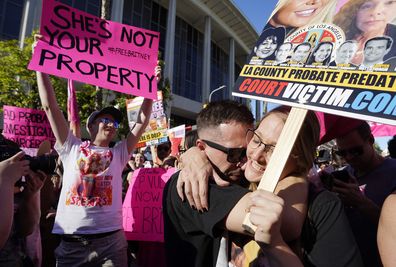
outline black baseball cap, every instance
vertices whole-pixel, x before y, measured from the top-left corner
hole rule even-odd
[[[114,119],[116,121],[119,123],[121,122],[123,116],[121,111],[111,106],[107,107],[106,107],[98,111],[95,111],[90,114],[87,119],[86,126],[88,133],[89,131],[89,125],[93,123],[98,116],[102,115],[107,114],[111,115]]]

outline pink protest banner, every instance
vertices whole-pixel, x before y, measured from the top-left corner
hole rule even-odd
[[[392,136],[396,135],[396,126],[384,124],[377,123],[375,122],[369,122],[371,128],[372,134],[376,137],[388,136]]]
[[[126,237],[129,240],[137,240],[146,241],[163,242],[164,238],[162,206],[162,195],[165,184],[174,173],[177,170],[173,168],[167,170],[162,168],[141,168],[135,171],[134,171],[123,205],[123,225]]]
[[[11,106],[3,106],[4,116],[3,134],[6,138],[18,143],[20,147],[25,148],[38,148],[42,141],[46,140],[50,140],[52,148],[55,143],[55,138],[50,126],[49,122],[44,111],[27,108],[22,108]]]
[[[156,99],[157,95],[157,85],[154,73],[154,69],[157,63],[159,37],[159,33],[152,31],[101,19],[53,0],[43,0],[41,24],[40,33],[44,36],[44,40],[38,42],[28,69],[39,71],[121,92],[127,94]]]

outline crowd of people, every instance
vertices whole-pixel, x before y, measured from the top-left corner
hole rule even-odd
[[[232,101],[210,102],[197,116],[197,129],[187,133],[178,157],[168,161],[171,150],[171,141],[154,146],[151,161],[145,159],[144,150],[135,150],[134,146],[150,114],[149,99],[129,137],[110,147],[123,112],[111,107],[93,112],[87,120],[87,128],[91,137],[91,141],[82,141],[71,133],[59,110],[47,74],[37,73],[43,105],[53,126],[57,140],[56,149],[64,169],[61,177],[38,170],[31,171],[22,151],[3,159],[0,164],[2,211],[6,220],[1,220],[0,266],[39,266],[69,266],[89,264],[93,266],[139,266],[139,243],[126,241],[122,228],[121,207],[123,195],[134,170],[148,167],[179,168],[166,185],[163,194],[165,257],[157,266],[268,266],[391,266],[395,259],[392,255],[394,219],[391,209],[396,183],[392,175],[396,167],[396,159],[382,157],[374,148],[374,139],[368,123],[351,119],[353,128],[336,137],[336,145],[329,150],[317,151],[320,140],[320,121],[313,111],[308,114],[274,192],[257,189],[290,111],[289,107],[281,106],[271,111],[255,126],[253,115],[246,106]],[[25,238],[35,231],[34,226],[39,226],[42,239],[42,255],[40,260],[30,257],[27,247],[33,245]],[[242,227],[244,218],[249,211],[252,223],[258,228],[252,236]],[[15,189],[22,175],[26,177],[25,190]],[[16,144],[2,137],[2,145],[16,148]],[[389,154],[394,155],[395,138],[389,141]],[[335,170],[344,170],[343,177],[336,175]],[[142,243],[140,249],[148,248]]]
[[[317,147],[326,140],[322,134],[322,114],[309,110],[273,193],[263,190],[258,186],[269,163],[291,110],[288,106],[280,106],[266,113],[260,122],[255,122],[253,115],[247,106],[230,100],[211,102],[200,111],[197,117],[197,128],[186,133],[183,143],[173,157],[171,139],[146,150],[135,148],[149,122],[153,100],[145,99],[127,137],[112,145],[124,113],[112,106],[91,112],[85,124],[90,140],[82,140],[71,128],[60,108],[48,75],[37,71],[37,81],[40,100],[56,139],[54,153],[58,159],[51,169],[32,168],[32,162],[16,144],[1,136],[0,181],[0,266],[233,266],[312,266],[323,267],[346,266],[359,267],[396,266],[396,256],[392,253],[396,244],[396,215],[392,208],[396,200],[396,179],[392,176],[396,169],[396,137],[389,142],[389,157],[383,157],[375,150],[373,134],[367,121],[347,119],[333,125],[341,131],[333,131],[334,145],[321,151]],[[394,45],[395,27],[392,23],[396,13],[391,12],[396,1],[372,0],[350,0],[335,14],[337,0],[307,0],[300,1],[280,0],[252,53],[250,64],[309,67],[319,66],[366,70],[372,71],[379,64],[388,64],[394,71],[396,52]],[[165,185],[162,202],[164,243],[158,245],[127,240],[123,228],[123,213],[122,204],[134,172],[142,168],[177,168],[176,172]],[[345,32],[346,40],[337,46],[331,41],[319,41],[318,31],[308,35],[305,42],[291,43],[286,39],[306,24],[335,23]],[[247,232],[244,223],[247,216],[255,230]],[[153,71],[158,81],[162,69],[157,66]],[[379,13],[385,19],[375,20]]]

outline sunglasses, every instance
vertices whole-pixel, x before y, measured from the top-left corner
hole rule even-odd
[[[112,123],[114,128],[118,129],[120,126],[119,122],[111,120],[112,119],[106,118],[99,118],[101,119],[97,119],[101,122],[106,125],[110,124],[111,123]]]
[[[364,152],[364,150],[363,146],[357,146],[348,149],[338,150],[333,151],[339,156],[345,158],[348,154],[352,156],[353,157],[361,156]]]
[[[206,140],[201,140],[204,141],[208,146],[223,152],[226,154],[227,154],[227,161],[230,163],[237,163],[243,160],[246,156],[246,148],[228,148],[216,143]]]

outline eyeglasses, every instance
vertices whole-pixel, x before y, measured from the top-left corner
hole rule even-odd
[[[205,142],[208,146],[221,151],[227,154],[227,161],[230,163],[237,163],[243,160],[246,156],[246,148],[228,148],[216,143],[206,140],[201,140]]]
[[[360,155],[364,154],[364,150],[363,146],[355,146],[357,147],[353,147],[348,149],[336,150],[334,150],[335,154],[336,154],[341,157],[345,158],[348,154],[352,156],[353,157],[362,156]]]
[[[106,125],[110,124],[111,123],[112,123],[114,128],[118,129],[120,126],[119,122],[111,120],[112,119],[106,118],[99,118],[101,119],[97,119],[101,122]]]
[[[267,144],[262,141],[259,135],[254,132],[256,131],[252,129],[248,129],[246,135],[246,140],[249,145],[253,148],[256,149],[263,145],[263,149],[265,153],[269,154],[273,154],[272,153],[275,147],[275,145]]]

